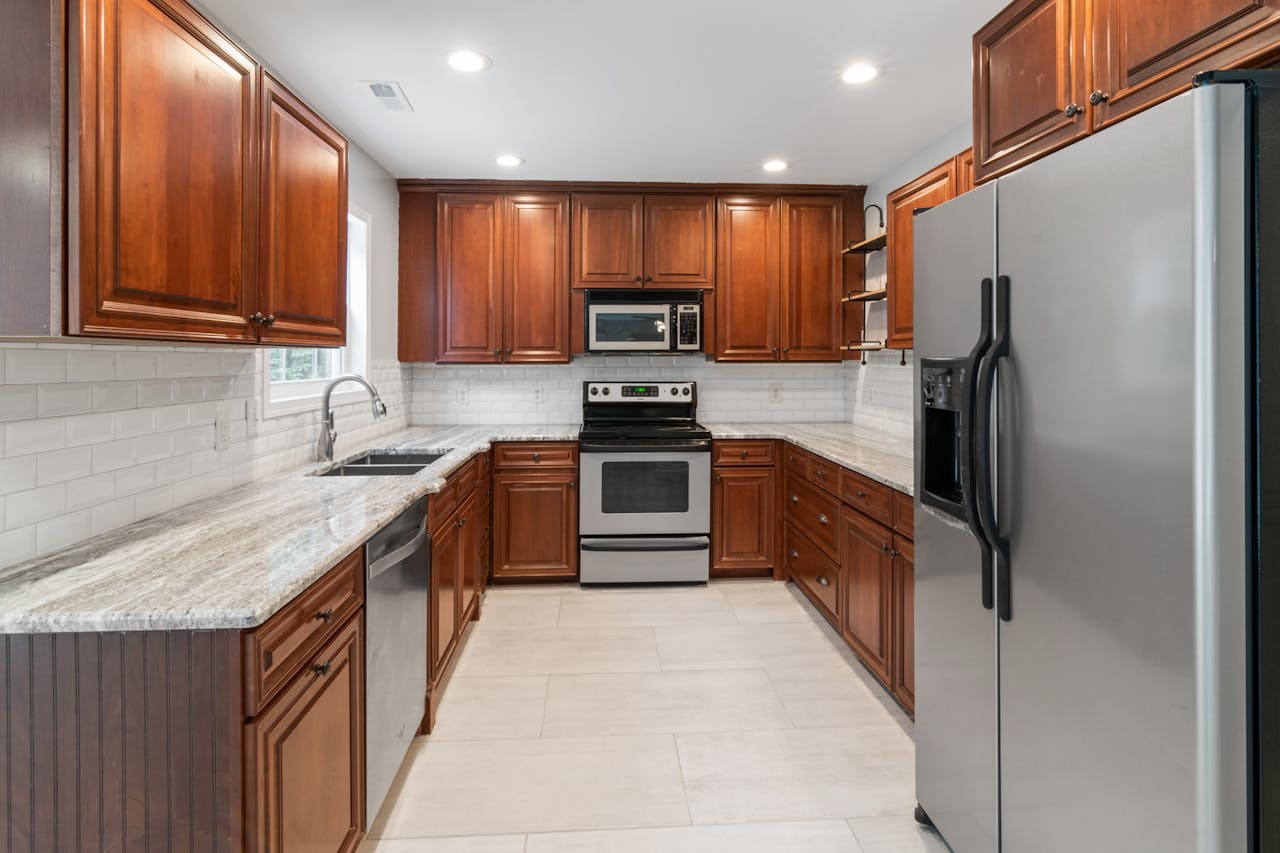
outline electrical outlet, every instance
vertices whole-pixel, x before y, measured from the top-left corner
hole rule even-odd
[[[545,400],[545,391],[543,385],[534,385],[532,389],[532,403],[535,405],[542,405]]]
[[[215,420],[215,450],[224,450],[228,449],[231,443],[231,419],[229,414],[225,407],[219,405]]]
[[[770,383],[768,387],[769,395],[769,401],[775,403],[780,403],[782,400],[782,395],[783,387],[782,383]]]
[[[455,394],[455,402],[459,405],[465,406],[469,405],[469,386],[465,384],[457,387]]]

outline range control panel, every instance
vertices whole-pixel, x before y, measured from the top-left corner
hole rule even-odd
[[[696,382],[658,383],[638,383],[586,382],[584,392],[584,402],[630,402],[645,403],[672,402],[687,403],[693,400],[695,396]]]

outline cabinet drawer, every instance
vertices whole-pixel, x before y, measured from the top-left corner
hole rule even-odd
[[[807,476],[807,468],[810,456],[807,452],[789,443],[785,443],[783,451],[783,462],[787,468],[803,475]]]
[[[808,454],[804,472],[809,482],[833,494],[839,493],[841,474],[842,469],[837,465],[813,454]]]
[[[784,543],[783,559],[789,576],[799,585],[833,625],[839,626],[840,578],[840,566],[814,545],[790,523],[784,526]]]
[[[459,506],[462,489],[458,481],[451,476],[438,493],[429,496],[428,511],[428,529],[434,532],[442,527]]]
[[[495,458],[494,466],[496,469],[529,468],[553,468],[576,467],[578,463],[578,446],[573,443],[523,442],[497,445],[494,452]]]
[[[773,465],[775,456],[775,442],[767,440],[727,440],[713,442],[713,465],[735,465],[762,466]]]
[[[879,521],[887,526],[892,524],[893,518],[892,500],[893,490],[853,471],[843,470],[841,481],[841,495],[844,502],[870,517]]]
[[[832,557],[838,555],[838,522],[840,506],[836,499],[826,494],[793,472],[787,471],[784,482],[785,518],[806,533]]]
[[[913,498],[895,490],[892,494],[893,510],[893,529],[898,533],[910,539],[914,539],[914,502]]]
[[[310,655],[362,606],[364,591],[364,550],[362,546],[260,626],[243,633],[245,669],[244,682],[246,716],[255,716],[302,666]]]

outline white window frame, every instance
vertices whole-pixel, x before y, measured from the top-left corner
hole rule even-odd
[[[353,280],[349,253],[347,283],[348,289],[347,346],[341,348],[340,373],[358,373],[367,377],[371,358],[371,336],[369,332],[372,304],[373,215],[357,205],[349,203],[348,254],[351,248],[351,218],[363,222],[366,237],[364,281],[361,293],[353,292]],[[286,397],[279,383],[272,383],[270,379],[269,347],[259,352],[261,381],[262,419],[282,417],[318,409],[327,380],[315,380],[293,383]],[[330,400],[333,407],[367,399],[367,393],[353,383],[347,383],[335,390]],[[363,308],[362,316],[351,311],[353,304]]]

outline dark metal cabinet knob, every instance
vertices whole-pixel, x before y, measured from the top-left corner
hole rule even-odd
[[[540,461],[540,452],[534,452],[532,455],[532,460],[536,463]]]
[[[511,356],[513,352],[512,348],[508,347],[505,351],[505,356],[510,357]]]
[[[823,575],[819,575],[816,580],[819,585],[827,588],[830,584],[827,578]]]
[[[881,551],[887,554],[892,553],[892,546],[888,543],[883,543],[881,549]]]
[[[638,275],[636,275],[634,279],[635,282],[642,282],[642,276]]]
[[[492,354],[496,357],[500,357],[502,352],[501,349],[495,349]]]
[[[789,553],[790,557],[794,559],[798,559],[800,555],[796,549],[791,549]]]
[[[748,450],[744,449],[741,452],[741,458],[745,459],[748,458]]]
[[[722,482],[722,477],[720,474],[716,474],[714,478],[716,482]]]
[[[817,517],[817,520],[823,525],[829,525],[830,521],[828,517],[824,514],[820,513]]]
[[[798,503],[798,495],[793,493],[789,495],[789,500],[793,503]]]
[[[1100,90],[1096,90],[1089,95],[1089,103],[1095,106],[1099,105],[1109,100],[1109,94]]]
[[[576,481],[570,481],[567,486],[571,489],[576,489]]]
[[[1082,113],[1083,112],[1083,108],[1073,103],[1068,105],[1064,110],[1065,115],[1069,118],[1073,118]]]
[[[653,281],[654,280],[652,276],[646,276],[645,278],[645,282],[648,283]]]
[[[313,670],[316,675],[320,677],[327,676],[331,671],[332,667],[329,661],[318,663],[313,666]]]
[[[334,610],[331,607],[326,609],[315,614],[315,619],[326,623],[330,622],[334,614]]]
[[[255,312],[247,318],[250,323],[257,324],[262,324],[265,320],[264,315],[260,312]]]
[[[856,494],[856,497],[861,498],[865,498],[866,496],[865,492],[861,490],[857,490],[855,494]]]
[[[274,314],[272,314],[265,317],[262,322],[269,327],[274,326],[276,322],[276,318]]]
[[[815,470],[815,475],[820,478],[825,478],[826,472],[821,469]]]

